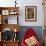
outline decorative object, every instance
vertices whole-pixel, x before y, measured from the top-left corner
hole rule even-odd
[[[17,29],[15,27],[14,32],[17,32]]]
[[[11,29],[10,28],[6,28],[3,30],[2,39],[3,40],[5,41],[12,40],[12,34],[13,34]]]
[[[10,10],[9,14],[12,15],[17,15],[18,12],[14,10]]]
[[[4,24],[8,24],[8,15],[3,15],[2,22]]]
[[[9,18],[5,19],[5,24],[8,24],[8,19]]]
[[[27,45],[28,46],[34,46],[38,43],[38,39],[37,41],[36,37],[32,36],[33,37],[29,37],[29,38],[25,40],[25,42]]]
[[[17,3],[16,1],[18,0],[15,0],[15,8]]]
[[[14,15],[14,10],[11,10],[10,13],[10,15]]]
[[[2,15],[9,15],[9,10],[2,10]]]
[[[25,20],[28,21],[36,21],[37,19],[37,7],[35,6],[26,6],[25,9]]]
[[[38,39],[36,32],[31,28],[28,28],[24,34],[22,39],[21,46],[42,46],[39,40]]]

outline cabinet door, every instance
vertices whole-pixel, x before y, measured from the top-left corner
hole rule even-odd
[[[1,23],[1,14],[0,16],[0,25]]]

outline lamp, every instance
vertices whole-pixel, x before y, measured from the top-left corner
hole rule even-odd
[[[15,30],[14,28],[14,32],[17,32],[16,28]]]
[[[14,35],[13,40],[15,40],[13,41],[18,40],[18,33],[16,28],[14,28]]]
[[[15,8],[17,3],[16,1],[18,0],[15,0]]]

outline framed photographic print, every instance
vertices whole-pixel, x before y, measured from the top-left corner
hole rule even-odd
[[[30,22],[31,21],[36,21],[37,19],[37,7],[35,6],[25,6],[25,20]]]
[[[9,10],[2,10],[2,15],[9,15]]]

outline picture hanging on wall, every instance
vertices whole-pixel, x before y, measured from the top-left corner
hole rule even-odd
[[[37,7],[35,6],[25,6],[25,20],[30,22],[31,21],[36,21],[37,19]]]

